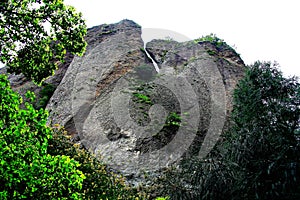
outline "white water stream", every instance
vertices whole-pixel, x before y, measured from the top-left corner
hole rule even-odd
[[[146,49],[146,44],[148,44],[144,41],[143,40],[144,44],[144,50],[148,58],[150,58],[157,73],[159,73],[159,69],[158,65],[155,61],[150,55]]]

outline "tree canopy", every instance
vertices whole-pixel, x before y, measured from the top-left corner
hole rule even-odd
[[[64,5],[63,0],[2,0],[0,3],[0,61],[8,66],[8,72],[18,74],[22,73],[30,79],[39,84],[46,78],[52,75],[57,67],[58,62],[62,62],[67,51],[74,54],[82,55],[85,50],[86,44],[84,37],[86,34],[86,25],[82,18],[81,13],[77,13],[73,7]]]
[[[226,137],[228,148],[226,160],[237,165],[233,169],[238,178],[234,181],[233,190],[238,198],[249,199],[290,199],[295,198],[294,195],[300,195],[299,189],[300,178],[299,174],[300,170],[300,155],[299,136],[296,131],[299,129],[300,109],[300,84],[296,78],[285,78],[278,69],[278,64],[267,62],[255,62],[247,72],[244,79],[240,82],[237,89],[234,94],[235,105],[232,117],[234,124],[232,131]]]

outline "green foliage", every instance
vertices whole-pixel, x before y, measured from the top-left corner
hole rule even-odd
[[[216,35],[211,33],[210,35],[207,35],[200,38],[194,40],[195,43],[201,43],[208,42],[214,45],[217,49],[218,50],[225,49],[229,49],[235,52],[234,48],[233,48],[229,45],[222,39],[218,38]],[[209,55],[216,55],[217,52],[214,51],[210,49],[207,50],[207,51]]]
[[[6,77],[0,74],[0,162],[1,166],[0,171],[0,199],[20,199],[24,198],[29,199],[146,199],[146,194],[126,185],[123,178],[109,171],[106,166],[101,160],[87,151],[78,147],[79,145],[71,143],[67,136],[64,133],[63,129],[57,128],[51,128],[46,125],[48,113],[42,109],[36,111],[30,103],[25,102],[26,109],[20,109],[22,100],[17,93],[13,92]],[[34,102],[34,97],[33,93],[28,93],[27,98]]]
[[[21,97],[10,88],[8,79],[3,75],[0,75],[0,166],[0,195],[1,199],[20,199],[24,198],[29,199],[80,199],[80,193],[76,192],[81,189],[85,175],[78,169],[79,163],[68,156],[64,155],[50,155],[48,151],[48,143],[52,136],[52,130],[46,125],[48,113],[42,109],[36,111],[30,103],[25,102],[26,109],[20,109],[20,105],[22,101]],[[32,100],[35,98],[31,92],[26,95]]]
[[[105,164],[101,162],[101,158],[98,158],[90,153],[84,149],[80,148],[80,145],[72,143],[67,135],[66,131],[58,125],[56,125],[53,138],[49,142],[49,153],[52,155],[60,155],[62,154],[70,157],[80,162],[80,166],[78,168],[86,177],[83,183],[81,191],[84,199],[129,199],[145,199],[147,195],[143,192],[138,192],[137,190],[126,185],[124,178],[121,177],[109,171],[109,170]]]
[[[134,92],[133,95],[133,96],[137,97],[137,98],[140,103],[144,103],[152,105],[153,104],[149,96],[145,95],[141,93]]]
[[[44,83],[42,84],[42,88],[40,92],[39,93],[40,98],[39,99],[35,104],[35,108],[38,109],[42,108],[46,108],[46,106],[54,91],[55,91],[55,87],[52,84]]]
[[[46,78],[52,75],[57,67],[57,62],[63,62],[66,51],[75,54],[82,55],[86,46],[84,39],[86,32],[86,26],[84,21],[81,17],[81,14],[76,12],[73,7],[64,5],[62,0],[5,0],[0,3],[1,16],[0,21],[0,61],[4,63],[8,66],[8,72],[21,73],[35,82],[39,84]]]
[[[217,54],[216,53],[216,52],[212,50],[207,50],[207,53],[212,56]]]
[[[234,93],[234,107],[231,118],[233,124],[229,132],[225,134],[223,139],[204,160],[192,159],[188,162],[182,164],[182,168],[178,169],[168,170],[158,183],[165,185],[161,191],[161,194],[168,195],[173,199],[290,199],[299,199],[300,195],[300,157],[299,130],[300,108],[300,85],[296,78],[284,78],[281,73],[277,68],[277,64],[273,64],[268,62],[257,62],[248,68],[244,78],[239,83]]]
[[[277,64],[273,64],[269,62],[256,62],[247,72],[244,79],[239,83],[238,88],[234,94],[234,99],[235,103],[232,118],[235,123],[232,132],[225,136],[228,147],[227,162],[236,163],[235,173],[240,177],[233,183],[234,193],[240,197],[251,199],[255,198],[260,199],[280,199],[289,197],[297,191],[297,186],[300,182],[299,169],[300,162],[299,145],[296,136],[296,131],[299,127],[300,107],[300,85],[295,78],[284,78],[282,74],[277,68]],[[298,195],[300,193],[298,187]]]
[[[171,198],[167,197],[158,197],[154,200],[169,200]]]
[[[180,115],[175,112],[170,112],[168,116],[167,117],[165,125],[166,127],[171,126],[180,127],[182,118],[181,117]]]
[[[200,38],[194,40],[195,43],[208,42],[212,43],[213,44],[218,47],[227,46],[228,46],[224,40],[217,37],[215,34],[211,33],[210,35],[207,35]]]

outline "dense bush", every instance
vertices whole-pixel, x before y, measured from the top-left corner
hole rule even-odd
[[[234,51],[235,50],[222,39],[218,38],[216,35],[211,33],[211,34],[204,36],[203,36],[199,38],[194,40],[195,43],[201,43],[208,42],[212,44],[218,49],[223,49],[221,48],[230,49]]]
[[[85,176],[78,168],[80,164],[78,162],[63,154],[57,155],[50,155],[48,151],[48,143],[52,136],[51,128],[47,127],[46,124],[48,113],[42,109],[38,111],[33,108],[32,104],[25,102],[26,109],[20,109],[20,105],[22,101],[21,97],[10,88],[9,82],[4,75],[0,75],[0,199],[20,199],[24,198],[29,199],[64,199],[69,198],[76,199],[80,198],[80,192]],[[28,93],[29,98],[33,98],[32,94]]]

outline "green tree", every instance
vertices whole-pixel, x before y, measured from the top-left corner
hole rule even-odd
[[[234,183],[233,187],[238,198],[259,199],[292,199],[296,193],[300,194],[299,187],[300,180],[299,171],[300,160],[299,147],[299,141],[297,141],[297,131],[299,127],[300,111],[300,85],[296,78],[284,78],[282,74],[277,68],[277,63],[273,64],[269,62],[256,62],[247,72],[244,79],[238,85],[238,87],[234,94],[234,108],[232,116],[234,124],[232,131],[226,137],[228,147],[228,152],[226,157],[226,161],[237,164],[234,170],[237,178]]]
[[[76,199],[80,198],[83,180],[86,176],[77,168],[81,165],[78,162],[66,155],[50,155],[48,152],[48,142],[52,137],[52,129],[46,125],[48,113],[42,109],[38,110],[34,109],[31,103],[25,102],[25,109],[21,109],[22,98],[17,93],[13,92],[5,75],[0,75],[0,187],[0,199],[64,199],[69,198]],[[28,78],[39,84],[46,78],[53,74],[58,62],[63,61],[66,51],[80,55],[84,52],[86,44],[83,37],[86,33],[86,26],[79,13],[75,12],[74,8],[70,7],[64,5],[62,0],[4,0],[0,2],[0,61],[6,64],[8,68],[8,72],[22,73]],[[33,93],[28,93],[30,99],[34,98]]]
[[[3,75],[0,75],[0,199],[65,199],[69,198],[76,199],[80,198],[80,190],[85,177],[83,173],[76,168],[80,167],[78,162],[65,155],[57,155],[53,156],[48,153],[48,142],[52,137],[52,130],[46,125],[48,113],[41,109],[36,111],[30,103],[25,102],[26,109],[19,109],[22,102],[22,98],[10,88],[8,79]],[[29,98],[33,98],[32,93],[28,93]]]
[[[62,62],[67,51],[74,54],[82,55],[85,49],[86,45],[84,38],[86,31],[86,25],[79,12],[78,14],[73,7],[64,5],[62,0],[1,0],[0,5],[0,61],[6,64],[9,73],[14,73],[18,74],[22,73],[27,77],[39,84],[46,78],[52,75],[57,67],[58,61]]]

